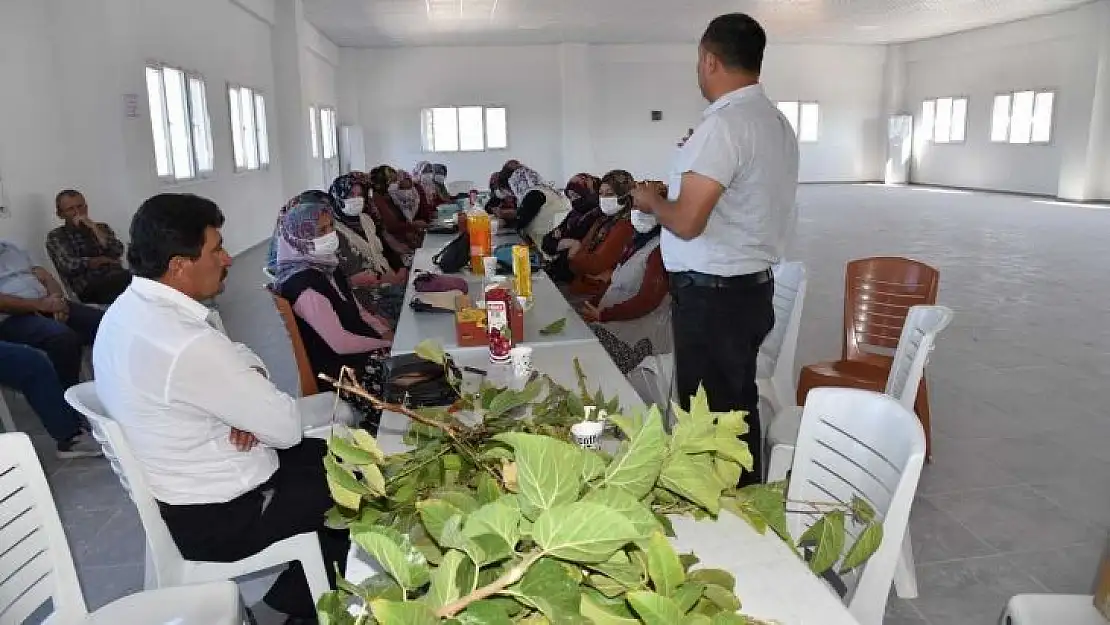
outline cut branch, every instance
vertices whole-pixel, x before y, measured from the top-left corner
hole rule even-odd
[[[387,402],[371,394],[356,383],[346,383],[321,373],[318,378],[329,383],[339,390],[345,391],[363,398],[370,402],[377,409],[401,414],[412,420],[443,431],[454,439],[458,440],[460,436],[459,429],[453,425],[428,418],[403,405]]]
[[[486,586],[479,588],[467,595],[438,609],[436,615],[441,618],[451,618],[471,604],[494,595],[504,590],[521,579],[533,563],[539,560],[542,554],[537,553],[530,556],[520,563],[512,567],[505,573]]]

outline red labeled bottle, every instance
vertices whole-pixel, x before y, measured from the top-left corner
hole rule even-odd
[[[491,363],[504,363],[509,361],[514,339],[511,327],[512,300],[513,296],[503,280],[497,280],[486,289],[485,294],[487,317],[487,334],[489,345]]]

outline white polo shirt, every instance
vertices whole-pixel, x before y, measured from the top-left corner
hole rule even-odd
[[[761,85],[755,84],[726,94],[711,104],[703,113],[703,121],[677,153],[669,182],[670,200],[676,200],[680,192],[682,174],[692,172],[711,178],[724,187],[724,192],[711,213],[704,232],[693,240],[682,240],[666,229],[662,233],[661,246],[664,263],[669,272],[695,271],[716,276],[736,276],[766,270],[780,259],[796,218],[795,206],[799,164],[797,138],[788,120],[766,96]]]

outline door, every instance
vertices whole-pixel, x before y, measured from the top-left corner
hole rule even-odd
[[[884,180],[886,184],[907,184],[909,180],[911,158],[912,152],[913,118],[910,114],[891,115],[888,122],[888,140],[887,157]]]

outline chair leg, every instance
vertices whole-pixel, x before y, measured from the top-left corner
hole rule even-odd
[[[910,533],[908,527],[902,545],[901,552],[897,561],[894,576],[894,584],[897,596],[904,599],[918,598],[918,588]]]
[[[931,463],[932,457],[931,421],[927,382],[923,375],[920,383],[915,403],[915,411],[918,415],[924,431],[926,440],[926,461]]]
[[[766,480],[768,482],[779,482],[787,479],[790,470],[792,466],[795,448],[793,445],[777,444],[772,447],[768,462]]]

